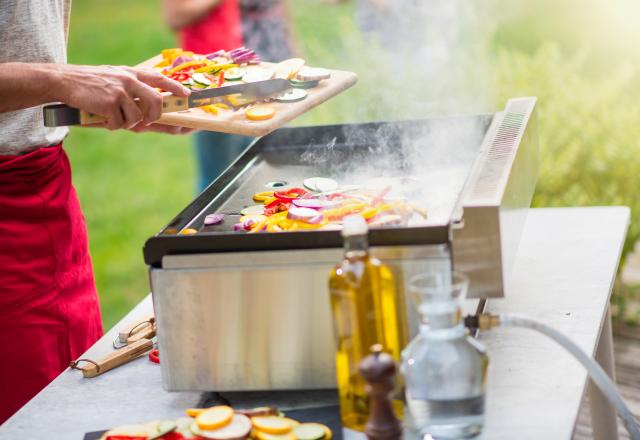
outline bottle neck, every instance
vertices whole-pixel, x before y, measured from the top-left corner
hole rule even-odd
[[[423,332],[452,329],[459,327],[461,324],[461,311],[459,302],[453,298],[449,298],[438,301],[425,301],[420,305],[418,309],[421,316],[421,321],[420,328],[422,333]]]
[[[346,258],[362,257],[368,255],[369,248],[367,235],[355,235],[351,236],[344,236],[344,248]]]

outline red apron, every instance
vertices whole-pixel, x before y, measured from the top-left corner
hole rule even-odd
[[[77,196],[71,182],[70,163],[61,145],[42,148],[21,156],[0,156],[0,424],[27,402],[67,367],[70,361],[77,358],[102,335],[100,312],[88,249],[86,227]]]

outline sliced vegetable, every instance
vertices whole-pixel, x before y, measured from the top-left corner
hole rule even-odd
[[[219,107],[218,107],[214,105],[207,105],[205,106],[200,106],[199,108],[204,111],[211,114],[216,115],[218,115],[220,110]]]
[[[267,220],[267,216],[260,214],[253,214],[251,215],[242,216],[239,221],[239,225],[241,226],[241,229],[248,230],[254,225]]]
[[[285,434],[291,431],[293,427],[289,421],[281,417],[275,416],[266,416],[264,417],[253,417],[251,421],[253,425],[257,430],[265,433],[274,434]]]
[[[292,89],[277,97],[276,96],[276,101],[281,102],[287,103],[296,102],[303,100],[307,97],[308,93],[306,90],[298,88],[294,88]]]
[[[326,435],[325,426],[320,424],[314,423],[303,423],[293,428],[293,432],[298,440],[319,440],[324,439]]]
[[[315,87],[318,86],[319,82],[318,80],[312,81],[303,81],[295,79],[291,79],[290,82],[291,86],[295,88],[306,89],[310,89]]]
[[[245,208],[240,211],[240,214],[245,215],[259,214],[263,214],[265,206],[263,205],[253,205]]]
[[[290,189],[279,191],[275,191],[273,194],[275,198],[285,201],[290,202],[297,198],[298,198],[307,194],[307,191],[302,188],[290,188]]]
[[[215,214],[211,214],[206,216],[204,220],[204,224],[207,225],[215,225],[220,224],[224,222],[224,214],[216,213]]]
[[[247,416],[240,414],[234,414],[230,422],[225,426],[221,428],[212,430],[202,429],[195,421],[191,426],[192,433],[200,437],[213,440],[242,440],[247,438],[251,432],[252,426],[251,420]]]
[[[180,55],[175,58],[171,64],[171,67],[174,68],[184,63],[186,63],[194,60],[193,56],[184,55]]]
[[[205,56],[206,58],[211,60],[215,58],[224,56],[226,55],[226,51],[224,50],[220,50],[213,52]]]
[[[258,440],[296,440],[296,436],[291,432],[283,434],[272,434],[256,430],[255,435]]]
[[[247,69],[245,74],[242,78],[243,81],[248,82],[254,82],[272,79],[276,73],[272,70],[259,67],[252,67],[254,68]]]
[[[246,409],[236,409],[235,411],[236,413],[245,415],[248,417],[264,416],[275,415],[278,413],[278,409],[274,407],[256,407],[258,408]]]
[[[191,228],[187,228],[180,231],[181,236],[182,235],[192,235],[197,233],[199,231],[196,229]]]
[[[191,77],[194,82],[206,87],[212,86],[212,82],[202,73],[194,73]]]
[[[204,411],[197,415],[195,421],[198,427],[203,430],[216,430],[230,423],[234,415],[232,407],[222,405],[220,406],[213,407]]]
[[[310,208],[291,206],[288,211],[288,216],[287,214],[288,219],[305,221],[311,223],[317,223],[322,220],[323,216],[320,212],[314,209]]]
[[[163,420],[156,423],[157,434],[150,436],[149,440],[157,439],[165,436],[170,433],[171,433],[177,429],[177,425],[174,421],[168,420]]]
[[[277,64],[273,68],[277,78],[290,79],[295,77],[298,72],[305,64],[305,60],[300,58],[292,58],[283,61]]]
[[[255,63],[260,61],[259,56],[252,50],[243,46],[232,50],[227,54],[230,56],[234,63],[240,64],[245,63]]]
[[[237,81],[242,79],[246,74],[246,70],[236,67],[232,67],[234,68],[227,69],[225,75],[226,80],[231,81]]]
[[[303,81],[318,81],[331,78],[331,72],[327,69],[321,68],[317,68],[305,67],[297,73],[296,79]]]
[[[264,105],[253,107],[244,112],[247,119],[255,121],[259,121],[271,119],[275,114],[275,109],[272,107]]]
[[[339,187],[338,183],[334,180],[329,178],[319,177],[311,177],[313,178],[308,178],[303,181],[304,186],[312,191],[318,192],[322,192],[333,191]]]
[[[292,201],[293,205],[299,207],[310,208],[318,210],[322,209],[326,209],[338,206],[340,202],[333,200],[322,199],[314,198],[297,198]]]
[[[109,430],[104,434],[105,438],[114,438],[141,439],[146,440],[157,432],[156,428],[141,424],[133,424],[131,425],[126,425]]]
[[[207,65],[207,61],[197,60],[191,60],[193,61],[188,61],[170,69],[166,74],[169,75],[173,74],[173,73],[187,69],[196,69],[204,66]]]
[[[257,202],[263,202],[274,195],[274,191],[266,191],[264,192],[259,192],[254,194],[253,196],[253,200]]]

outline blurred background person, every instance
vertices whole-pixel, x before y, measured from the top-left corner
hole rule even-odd
[[[207,54],[221,49],[228,50],[244,45],[254,50],[264,61],[280,61],[292,56],[293,50],[287,6],[283,0],[164,0],[166,22],[173,30],[178,32],[180,45],[185,50],[200,54]],[[197,191],[201,192],[214,180],[237,158],[253,139],[252,137],[205,131],[201,131],[195,134],[195,146],[198,177],[197,182]]]
[[[197,54],[206,54],[220,50],[230,50],[243,45],[242,31],[239,6],[237,0],[163,0],[165,21],[170,28],[178,33],[179,43],[184,50],[193,52]],[[202,191],[214,179],[233,161],[252,139],[244,136],[205,131],[199,131],[194,136],[198,178],[197,183],[198,192]]]

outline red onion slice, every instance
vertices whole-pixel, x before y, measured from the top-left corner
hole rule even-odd
[[[224,50],[220,50],[216,51],[206,55],[206,58],[211,60],[217,57],[224,56],[226,55],[226,51]]]
[[[300,220],[308,222],[314,220],[318,217],[320,217],[320,222],[322,219],[322,214],[318,211],[314,209],[305,207],[291,206],[288,211],[287,218],[294,220]]]
[[[216,214],[211,214],[206,216],[204,220],[204,225],[215,225],[220,224],[224,222],[224,214],[214,213]]]
[[[331,200],[322,199],[306,198],[308,199],[302,198],[298,198],[293,200],[293,204],[298,207],[315,209],[317,210],[330,208],[339,205],[339,202]]]
[[[194,60],[194,58],[189,56],[178,56],[173,62],[171,66],[172,68],[177,66],[183,63]]]

